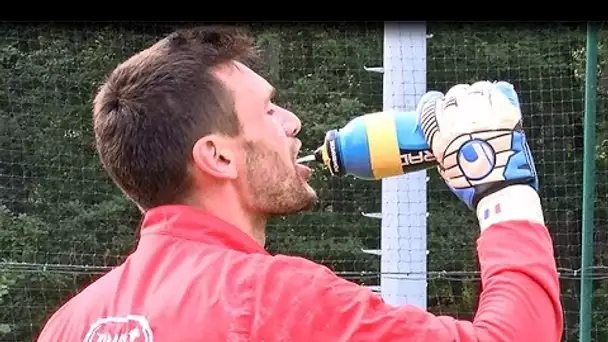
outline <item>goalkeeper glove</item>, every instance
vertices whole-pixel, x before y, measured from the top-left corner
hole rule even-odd
[[[420,126],[431,149],[439,164],[438,171],[452,191],[470,208],[475,210],[478,203],[483,197],[514,184],[528,185],[538,192],[538,179],[532,156],[521,125],[521,113],[519,99],[511,84],[504,82],[492,82],[482,81],[471,85],[461,84],[452,87],[445,95],[435,91],[428,92],[422,98],[417,109],[420,121]]]

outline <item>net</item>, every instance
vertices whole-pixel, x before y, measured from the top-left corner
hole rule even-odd
[[[120,194],[101,169],[92,144],[90,101],[94,90],[109,70],[132,54],[173,30],[178,24],[83,25],[0,24],[0,176],[0,342],[29,341],[38,332],[45,317],[67,297],[120,262],[133,246],[135,229],[140,219],[137,209]],[[561,272],[563,301],[566,312],[566,341],[577,341],[581,215],[583,82],[585,63],[585,33],[581,28],[558,26],[501,28],[495,25],[429,24],[426,54],[426,88],[444,90],[457,83],[498,78],[512,82],[521,95],[525,113],[525,124],[541,178],[543,206],[556,246],[556,256]],[[383,86],[381,74],[366,71],[364,67],[383,66],[383,23],[360,24],[251,26],[265,52],[264,76],[279,90],[277,102],[295,112],[305,124],[300,137],[308,153],[317,147],[327,130],[339,127],[358,115],[383,109]],[[381,248],[381,222],[372,215],[391,204],[382,199],[382,183],[332,177],[318,169],[311,183],[318,190],[320,201],[313,211],[276,219],[269,225],[267,245],[269,252],[305,256],[329,267],[342,276],[365,286],[380,285],[381,258],[374,251]],[[474,241],[477,230],[473,215],[449,193],[434,171],[430,170],[427,196],[422,196],[428,211],[427,306],[431,312],[470,319],[473,314],[479,287]],[[601,266],[606,253],[606,179],[608,146],[604,91],[598,107],[598,168],[596,248],[597,263]],[[596,281],[594,312],[594,338],[599,341],[608,339],[607,285]],[[399,246],[408,246],[412,236],[398,236]],[[599,55],[605,66],[606,53]]]

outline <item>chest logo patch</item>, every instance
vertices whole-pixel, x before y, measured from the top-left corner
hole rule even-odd
[[[146,317],[137,315],[128,315],[119,317],[106,317],[99,319],[91,325],[83,341],[84,342],[154,342],[152,331],[149,323]]]

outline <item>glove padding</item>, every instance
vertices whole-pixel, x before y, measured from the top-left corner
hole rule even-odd
[[[439,164],[438,171],[452,191],[473,210],[481,198],[512,184],[528,184],[538,192],[538,179],[533,160],[521,123],[522,119],[519,100],[513,86],[506,82],[492,82],[482,81],[472,85],[460,84],[453,87],[445,94],[434,91],[426,93],[422,98],[417,109],[420,121],[420,126],[431,149]]]

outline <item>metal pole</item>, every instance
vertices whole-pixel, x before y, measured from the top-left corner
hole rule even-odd
[[[381,284],[381,294],[387,303],[394,305],[410,304],[426,309],[427,303],[427,205],[426,170],[400,176],[382,179]],[[427,31],[425,22],[385,22],[383,73],[383,110],[414,111],[418,102],[426,90],[426,49]]]
[[[594,221],[595,181],[596,114],[597,71],[598,43],[597,34],[598,28],[597,24],[588,23],[587,28],[585,91],[584,134],[583,173],[583,197],[582,220],[582,241],[580,305],[580,342],[591,342],[591,328],[593,287],[592,278]]]

